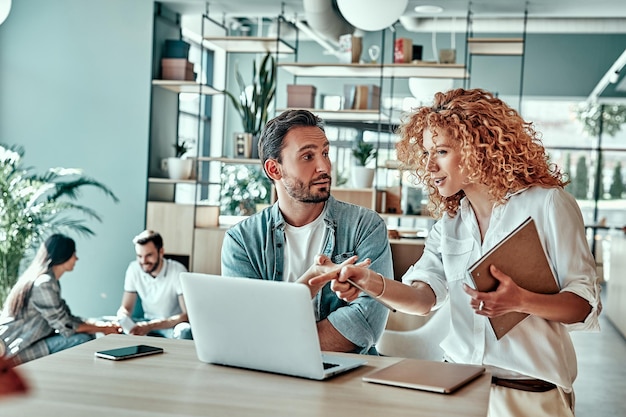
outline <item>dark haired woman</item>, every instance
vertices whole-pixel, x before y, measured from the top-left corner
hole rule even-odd
[[[75,242],[70,238],[60,234],[53,234],[42,244],[32,262],[11,290],[4,304],[4,308],[0,317],[0,338],[6,347],[5,355],[16,365],[86,342],[94,338],[94,334],[100,332],[106,334],[121,332],[119,325],[107,322],[89,323],[78,317],[72,315],[70,309],[62,298],[59,280],[64,273],[73,270],[77,260]]]

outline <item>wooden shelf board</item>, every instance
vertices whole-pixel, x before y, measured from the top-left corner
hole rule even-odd
[[[219,182],[203,180],[193,179],[178,180],[174,179],[164,178],[152,177],[148,179],[150,184],[162,184],[169,185],[186,184],[202,186],[221,185],[221,183]]]
[[[178,184],[197,184],[197,181],[193,179],[179,180],[167,178],[163,178],[151,177],[148,179],[149,183],[162,184],[171,184],[173,185]]]
[[[306,109],[320,117],[326,121],[353,121],[372,122],[382,121],[389,121],[388,115],[378,110],[373,109],[351,110],[346,109],[342,110],[314,109]],[[279,114],[287,109],[278,109],[275,111]]]
[[[524,42],[523,38],[468,38],[468,43],[470,54],[475,55],[500,55],[521,56],[524,51]]]
[[[295,53],[295,48],[283,41],[270,37],[255,37],[233,36],[227,37],[205,37],[203,40],[203,46],[212,49],[222,49],[228,52],[243,53],[263,53],[267,52],[292,54]]]
[[[200,84],[194,81],[165,80],[153,80],[152,83],[154,86],[158,86],[177,93],[187,93],[207,95],[211,95],[222,94],[222,92],[208,85]]]
[[[278,63],[278,67],[296,76],[313,77],[366,77],[375,78],[382,77],[389,78],[393,77],[400,78],[420,77],[427,78],[453,78],[458,79],[469,78],[465,66],[454,64],[438,64],[434,63],[418,62],[419,63],[397,64],[330,64],[326,63],[322,64],[306,63]]]
[[[260,159],[240,158],[218,157],[196,157],[196,159],[201,162],[210,162],[214,161],[223,163],[228,164],[246,164],[248,165],[259,164],[261,163]]]

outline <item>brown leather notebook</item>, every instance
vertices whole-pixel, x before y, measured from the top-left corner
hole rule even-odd
[[[550,294],[557,293],[560,289],[541,242],[533,219],[529,216],[523,223],[514,230],[470,267],[469,271],[475,284],[475,288],[482,292],[488,292],[496,289],[498,282],[489,271],[489,266],[492,264],[511,277],[516,284],[525,289],[537,293]],[[489,319],[498,341],[516,325],[529,315],[525,313],[513,312]]]

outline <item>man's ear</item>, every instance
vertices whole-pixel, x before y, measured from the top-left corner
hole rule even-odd
[[[275,160],[273,159],[266,159],[264,167],[267,174],[272,180],[276,181],[281,179],[282,177],[282,173],[280,164]]]

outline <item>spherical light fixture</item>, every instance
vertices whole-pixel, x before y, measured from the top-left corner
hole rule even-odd
[[[10,11],[11,7],[11,0],[0,0],[0,24],[2,24],[6,19]]]
[[[394,24],[405,11],[408,4],[408,0],[388,0],[384,1],[378,0],[337,0],[337,5],[341,13],[346,20],[356,28],[366,31],[378,31],[386,28]]]
[[[422,104],[432,103],[435,93],[449,91],[453,86],[453,79],[449,78],[424,78],[412,77],[408,79],[409,85],[409,89],[412,95]]]

